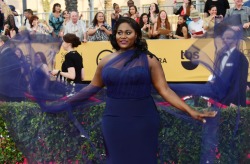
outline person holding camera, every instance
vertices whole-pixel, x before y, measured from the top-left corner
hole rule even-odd
[[[103,12],[97,12],[87,32],[88,36],[88,40],[91,41],[105,41],[109,40],[109,36],[112,32],[112,30],[111,26],[107,24],[105,17]]]

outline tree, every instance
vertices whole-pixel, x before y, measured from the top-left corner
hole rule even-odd
[[[65,2],[66,10],[71,11],[79,11],[77,10],[78,6],[77,8],[78,1],[76,0],[65,0]]]

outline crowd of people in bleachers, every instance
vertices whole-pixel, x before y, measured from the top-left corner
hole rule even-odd
[[[183,39],[196,38],[202,36],[208,37],[213,36],[213,29],[215,25],[231,15],[237,14],[241,14],[241,24],[246,36],[250,36],[249,25],[250,8],[243,6],[243,0],[235,0],[235,7],[230,8],[228,0],[206,0],[204,12],[205,14],[205,18],[201,19],[201,14],[196,10],[191,0],[183,0],[182,5],[178,8],[176,7],[176,3],[174,3],[174,14],[178,16],[178,21],[176,26],[172,26],[170,23],[167,12],[164,10],[159,10],[159,6],[155,3],[152,3],[149,8],[147,13],[139,13],[136,6],[132,3],[128,4],[128,12],[121,14],[121,10],[118,4],[114,3],[113,6],[114,11],[111,15],[111,24],[106,20],[105,15],[102,11],[98,11],[95,15],[90,26],[87,28],[79,13],[75,11],[68,11],[66,10],[62,11],[60,3],[55,3],[49,16],[49,21],[45,21],[34,15],[32,9],[25,9],[23,13],[24,17],[24,22],[22,25],[14,18],[18,15],[14,6],[8,5],[1,1],[1,5],[2,13],[0,17],[1,22],[0,26],[2,35],[6,35],[11,38],[17,34],[19,30],[29,30],[31,34],[41,33],[54,36],[55,37],[61,37],[68,33],[73,33],[81,39],[79,40],[83,42],[92,41],[104,41],[109,40],[109,36],[112,32],[112,28],[120,17],[130,17],[140,24],[144,39]],[[172,29],[172,27],[176,27],[176,29]],[[238,26],[233,28],[239,28]]]

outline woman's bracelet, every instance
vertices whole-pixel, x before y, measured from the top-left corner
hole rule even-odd
[[[57,74],[57,78],[59,76],[61,71],[59,70]]]

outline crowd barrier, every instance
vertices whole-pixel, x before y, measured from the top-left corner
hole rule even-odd
[[[190,62],[184,55],[185,51],[197,40],[195,39],[175,39],[171,40],[147,40],[149,50],[159,58],[161,62],[165,75],[167,81],[172,82],[206,82],[210,73],[206,68],[201,65],[195,65]],[[93,77],[99,61],[105,56],[113,52],[114,52],[111,45],[109,41],[100,41],[98,42],[91,42],[83,43],[75,49],[81,54],[83,58],[83,62],[85,73],[85,81],[90,81]],[[210,57],[213,61],[215,49],[213,40],[207,39],[199,39],[199,42],[205,42],[203,49]],[[55,69],[61,69],[61,65],[64,59],[66,52],[61,49],[56,56],[56,60]],[[241,51],[245,54],[248,60],[250,59],[250,47],[245,44],[241,44],[244,45],[240,47]],[[250,77],[248,75],[248,81],[250,81]],[[187,54],[190,55],[196,55],[195,54]]]

